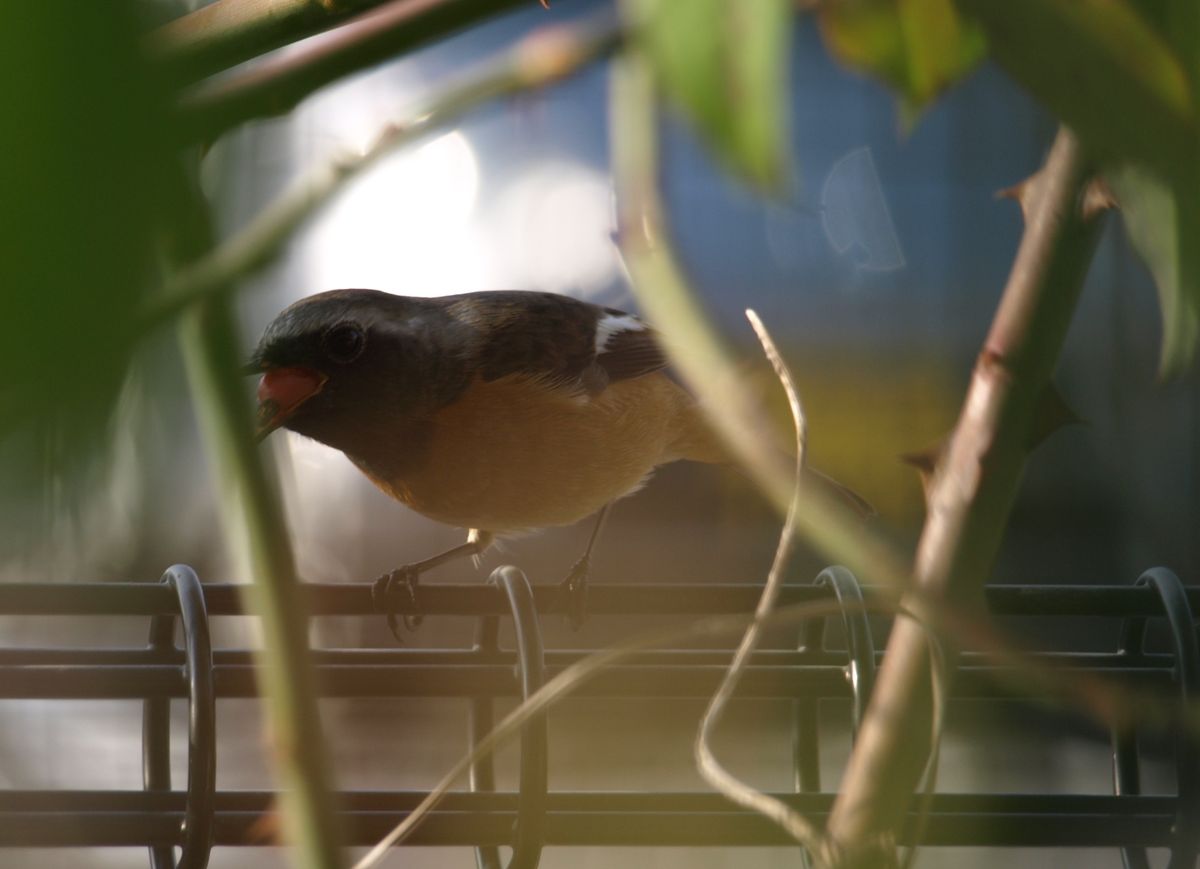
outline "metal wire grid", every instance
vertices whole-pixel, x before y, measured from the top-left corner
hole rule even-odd
[[[142,699],[144,791],[0,791],[0,846],[148,846],[152,869],[206,867],[212,846],[263,844],[255,828],[274,800],[272,792],[215,790],[216,699],[255,696],[255,666],[250,651],[211,649],[208,616],[242,614],[239,585],[201,584],[192,569],[177,564],[157,583],[0,585],[0,615],[151,615],[150,642],[141,649],[0,649],[0,698]],[[408,840],[413,845],[474,845],[480,869],[533,869],[544,845],[787,845],[778,828],[710,793],[547,791],[547,725],[544,716],[523,731],[518,791],[498,794],[490,758],[471,770],[470,791],[449,795]],[[470,650],[323,650],[313,652],[323,697],[467,697],[472,744],[491,729],[495,697],[526,696],[582,654],[544,650],[538,616],[562,607],[554,588],[532,587],[519,569],[501,567],[489,585],[426,585],[411,612],[479,616],[476,644]],[[1141,796],[1137,730],[1130,727],[1113,736],[1113,795],[1051,794],[939,794],[933,798],[923,840],[925,845],[1119,847],[1129,869],[1148,867],[1146,847],[1171,848],[1170,869],[1194,865],[1200,849],[1200,751],[1181,727],[1175,750],[1177,796]],[[1200,588],[1186,589],[1171,571],[1155,567],[1131,586],[994,586],[985,592],[995,615],[1120,617],[1124,625],[1120,647],[1112,653],[1045,653],[1059,665],[1126,678],[1142,688],[1176,692],[1182,707],[1200,696],[1200,661],[1193,614]],[[835,598],[840,603],[847,650],[831,652],[824,643],[825,620],[807,623],[796,651],[759,651],[745,674],[739,696],[792,699],[795,709],[793,734],[795,793],[778,796],[820,821],[829,811],[834,795],[819,792],[817,700],[828,697],[850,697],[855,726],[869,696],[878,659],[858,580],[844,568],[828,568],[813,585],[786,587],[780,605]],[[728,661],[728,652],[676,649],[641,653],[630,663],[616,666],[583,688],[582,695],[704,697],[713,693]],[[591,589],[588,607],[591,616],[645,614],[705,615],[752,612],[759,590],[750,585],[606,584]],[[344,827],[355,845],[381,839],[425,794],[409,791],[357,791],[341,794]],[[1002,698],[1020,691],[1009,669],[967,654],[953,684],[955,697]],[[369,585],[306,585],[314,615],[372,614]],[[171,790],[169,761],[169,704],[172,698],[188,699],[188,778],[186,791]],[[1171,654],[1148,653],[1144,647],[1147,619],[1165,616],[1173,645]],[[498,645],[499,618],[506,616],[515,623],[516,649]],[[173,645],[174,618],[183,623],[184,648]],[[501,862],[499,846],[514,848],[507,864]],[[900,842],[912,841],[914,817]]]

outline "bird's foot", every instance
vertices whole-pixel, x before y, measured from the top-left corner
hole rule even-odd
[[[590,559],[585,555],[577,561],[559,587],[559,593],[564,602],[564,610],[569,624],[573,630],[578,630],[582,625],[586,616],[588,577],[590,569]]]
[[[391,571],[376,580],[371,591],[374,608],[385,613],[389,630],[398,642],[403,642],[399,628],[394,596],[397,592],[401,594],[407,609],[412,611],[399,616],[407,631],[411,632],[420,626],[423,617],[415,611],[419,609],[417,596],[420,574],[412,565],[406,565]]]

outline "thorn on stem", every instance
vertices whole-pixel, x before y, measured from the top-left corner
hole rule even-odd
[[[997,199],[1010,199],[1016,201],[1021,208],[1023,219],[1028,222],[1031,205],[1037,192],[1041,178],[1041,170],[1028,178],[1010,187],[1001,189],[995,194]]]
[[[916,451],[904,453],[899,456],[901,461],[913,467],[917,472],[921,482],[926,504],[928,505],[933,484],[933,480],[945,449],[947,438],[943,437],[928,447]]]
[[[1118,207],[1118,202],[1107,184],[1101,177],[1097,176],[1088,183],[1081,196],[1081,216],[1086,221],[1090,221],[1107,211]]]
[[[578,67],[581,57],[580,43],[569,29],[562,27],[550,27],[527,37],[519,48],[519,76],[528,85],[545,85],[565,77]]]
[[[1084,421],[1068,404],[1056,386],[1052,382],[1047,384],[1040,397],[1036,406],[1027,444],[1027,448],[1031,451],[1060,429],[1070,425],[1083,423]]]
[[[1071,408],[1055,385],[1051,382],[1043,391],[1035,408],[1026,445],[1028,452],[1033,450],[1061,428],[1086,422]],[[934,478],[945,454],[951,435],[946,435],[928,447],[900,454],[899,459],[916,470],[919,475],[927,506],[929,502]]]

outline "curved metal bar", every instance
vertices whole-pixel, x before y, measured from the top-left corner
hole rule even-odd
[[[1181,709],[1185,710],[1200,697],[1200,645],[1197,641],[1195,619],[1183,584],[1171,570],[1160,567],[1148,570],[1140,576],[1136,584],[1153,586],[1162,600],[1175,654],[1177,680],[1180,692]],[[1195,866],[1200,850],[1200,746],[1182,725],[1176,732],[1177,801],[1178,806],[1174,830],[1174,837],[1168,869],[1182,869]]]
[[[143,700],[142,744],[143,790],[169,792],[171,788],[170,747],[170,697],[152,697]],[[161,614],[152,617],[149,630],[148,649],[154,652],[174,650],[174,615]],[[151,869],[175,869],[174,848],[168,845],[151,845],[148,850]]]
[[[1140,766],[1137,728],[1133,721],[1127,725],[1115,727],[1111,731],[1113,792],[1117,796],[1135,796],[1140,794]],[[1119,655],[1137,658],[1143,655],[1146,619],[1139,616],[1126,619],[1123,623],[1117,651]],[[1124,869],[1149,869],[1150,865],[1146,848],[1138,846],[1122,846],[1121,851]]]
[[[539,862],[543,846],[548,780],[548,748],[547,721],[544,713],[531,719],[522,730],[517,819],[513,833],[513,850],[507,869],[535,869]],[[518,665],[522,699],[526,699],[542,687],[545,680],[544,652],[536,607],[531,587],[525,575],[513,566],[501,566],[493,572],[491,579],[498,582],[504,590],[511,608],[516,637]]]
[[[215,803],[215,766],[216,744],[215,721],[215,694],[213,682],[213,661],[207,614],[201,584],[194,571],[185,565],[175,565],[168,569],[163,578],[174,590],[177,595],[183,629],[189,704],[188,729],[188,774],[187,795],[179,869],[203,869],[207,866],[212,846]]]
[[[821,572],[815,581],[818,586],[827,585],[831,587],[839,604],[845,631],[848,656],[848,677],[853,697],[853,727],[856,735],[873,689],[876,673],[876,652],[859,582],[851,571],[842,566],[831,566]]]
[[[469,700],[468,717],[468,728],[469,746],[472,751],[494,727],[494,701],[489,697],[474,696]],[[495,791],[494,756],[490,752],[470,766],[468,779],[468,785],[471,792],[480,793],[490,793]],[[490,653],[498,650],[498,616],[484,616],[479,620],[473,651],[480,653]],[[501,864],[498,847],[492,845],[479,845],[474,848],[477,869],[500,869]]]

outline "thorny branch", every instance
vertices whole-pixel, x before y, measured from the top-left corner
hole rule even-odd
[[[140,322],[145,330],[173,317],[199,300],[229,291],[235,282],[267,264],[280,253],[294,231],[338,192],[349,181],[398,148],[459,117],[476,106],[501,97],[552,84],[617,48],[622,37],[614,21],[606,17],[602,21],[545,29],[526,38],[497,59],[481,66],[401,123],[387,126],[367,149],[357,154],[347,154],[302,176],[257,215],[246,228],[208,254],[175,273],[146,309]]]
[[[388,0],[215,0],[159,27],[147,36],[146,45],[147,52],[163,65],[169,79],[182,84],[192,82],[333,26],[370,7],[380,5]]]
[[[374,65],[478,23],[486,18],[531,0],[394,0],[322,35],[321,39],[216,79],[207,80],[183,95],[177,107],[177,133],[186,143],[211,142],[222,133],[252,118],[286,113],[313,91],[339,78]]]
[[[993,563],[1024,466],[1036,408],[1049,383],[1089,262],[1106,200],[1087,186],[1090,168],[1075,137],[1065,129],[1059,133],[1043,169],[1018,191],[1028,224],[991,329],[978,360],[962,413],[930,484],[928,517],[916,553],[914,588],[929,601],[944,600],[953,607],[967,606],[977,599]],[[930,748],[930,671],[928,638],[916,624],[900,619],[893,630],[871,700],[827,828],[843,866],[856,867],[888,865],[894,858],[893,839]],[[930,614],[930,606],[912,598],[911,607],[920,614]]]

